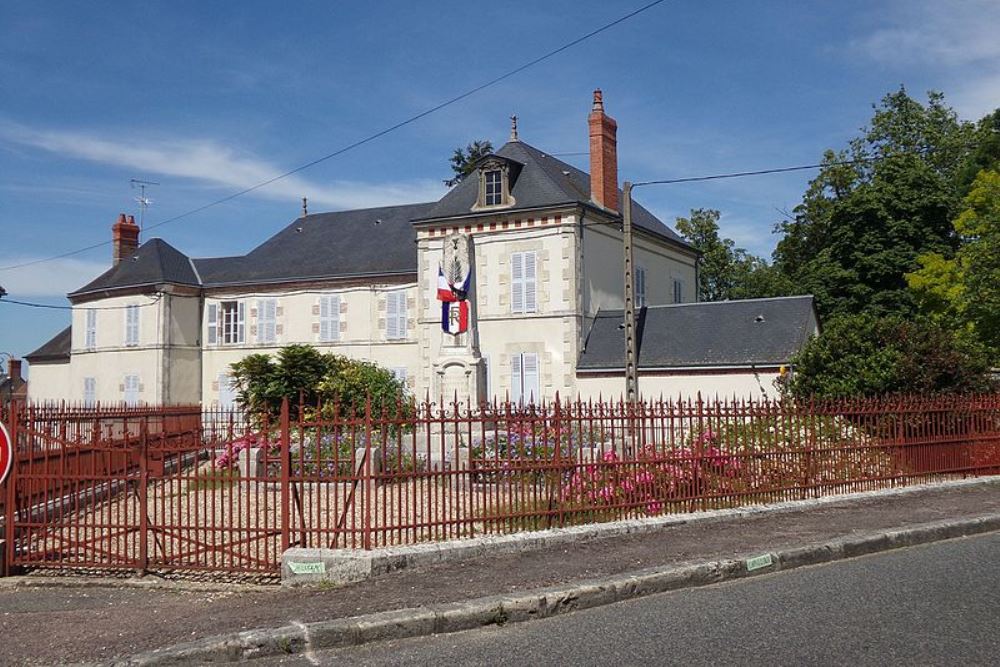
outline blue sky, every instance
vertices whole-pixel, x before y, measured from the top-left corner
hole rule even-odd
[[[645,2],[513,1],[498,3],[434,2],[205,3],[180,1],[132,3],[4,2],[0,16],[0,267],[105,241],[118,211],[138,212],[129,178],[152,180],[150,224],[174,216],[319,157],[443,101],[637,8]],[[619,123],[620,178],[648,180],[817,162],[825,148],[842,146],[871,116],[871,104],[903,83],[914,95],[938,88],[965,118],[977,118],[1000,103],[1000,5],[997,1],[668,2],[474,96],[367,145],[254,193],[154,230],[190,256],[242,254],[292,220],[308,195],[311,212],[439,198],[453,148],[480,137],[505,142],[512,112],[520,117],[521,139],[553,154],[587,151],[586,117],[593,88],[603,88],[607,110]],[[723,232],[753,252],[769,255],[776,240],[771,227],[801,198],[809,173],[643,189],[636,197],[669,223],[695,206],[721,209]],[[52,304],[109,266],[110,246],[69,258],[0,274],[9,297]],[[0,305],[0,352],[29,353],[68,323],[68,313]],[[586,156],[564,158],[586,169]]]

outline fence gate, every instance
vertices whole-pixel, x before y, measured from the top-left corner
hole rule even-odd
[[[6,560],[8,567],[71,567],[104,569],[229,571],[243,573],[276,573],[280,564],[282,492],[278,459],[269,442],[254,442],[229,415],[203,414],[200,405],[187,408],[78,409],[34,408],[13,411],[8,420],[16,451],[12,474],[6,485],[3,507]]]

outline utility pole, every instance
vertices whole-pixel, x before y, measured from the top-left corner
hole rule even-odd
[[[625,352],[625,367],[626,395],[629,403],[634,403],[638,397],[636,329],[634,298],[633,238],[632,229],[632,203],[631,192],[633,187],[631,182],[626,181],[623,185],[623,201],[622,205],[623,221],[624,269],[624,326],[626,347]]]

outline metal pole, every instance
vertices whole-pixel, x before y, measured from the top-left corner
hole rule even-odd
[[[632,217],[632,201],[631,196],[632,184],[626,180],[623,185],[623,207],[624,283],[624,304],[625,360],[626,395],[629,403],[634,403],[637,399],[637,375],[636,326],[634,299],[634,283]]]

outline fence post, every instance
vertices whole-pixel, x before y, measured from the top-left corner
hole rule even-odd
[[[140,514],[138,575],[143,576],[148,569],[148,533],[149,529],[148,512],[148,424],[148,415],[144,415],[140,424],[140,440],[139,444],[140,450],[139,510]]]
[[[371,468],[371,436],[372,430],[371,397],[369,394],[366,398],[365,419],[365,452],[363,469],[364,481],[363,549],[371,550],[371,485],[372,481]]]
[[[18,416],[20,405],[17,401],[11,401],[8,405],[8,433],[11,442],[12,458],[10,472],[6,481],[4,546],[4,552],[0,557],[0,576],[9,576],[14,574],[15,540],[15,526],[16,512],[15,508],[16,498],[16,478],[18,471]]]
[[[291,468],[289,402],[287,396],[282,400],[280,416],[280,435],[281,479],[280,483],[281,495],[281,549],[282,553],[290,548],[290,530],[291,526],[290,511],[290,476]]]

